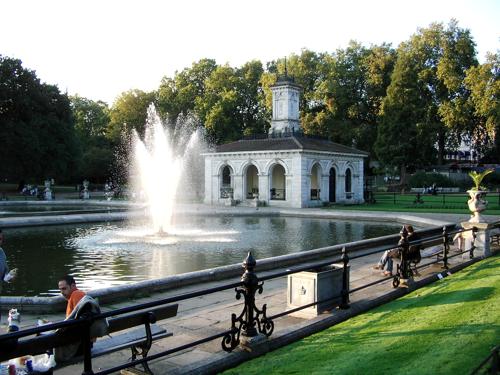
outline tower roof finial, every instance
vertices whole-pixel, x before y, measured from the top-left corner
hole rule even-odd
[[[289,82],[293,83],[294,82],[294,78],[293,77],[288,75],[287,60],[286,55],[284,58],[284,74],[278,74],[277,78],[277,82]]]

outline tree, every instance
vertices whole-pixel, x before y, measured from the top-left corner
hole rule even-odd
[[[21,60],[0,56],[0,141],[2,145],[0,149],[0,177],[12,179],[32,179],[36,181],[49,177],[55,178],[60,181],[69,181],[75,173],[79,152],[75,138],[74,123],[68,97],[60,93],[56,86],[41,83],[34,72],[23,67]]]
[[[144,135],[144,128],[146,123],[147,111],[149,105],[155,102],[155,92],[147,93],[137,89],[122,93],[116,100],[111,108],[109,113],[110,119],[109,125],[107,131],[107,137],[116,145],[122,144],[125,137],[134,129],[142,136]]]
[[[238,85],[238,78],[234,69],[228,65],[217,67],[205,81],[205,92],[203,96],[196,97],[195,102],[195,111],[204,125],[206,130],[207,136],[213,141],[217,143],[232,141],[241,138],[243,131],[243,126],[238,111],[239,98],[237,93]]]
[[[238,110],[241,118],[243,129],[243,135],[248,136],[266,133],[268,125],[267,113],[262,105],[264,98],[264,93],[261,83],[261,79],[263,72],[263,67],[260,61],[254,60],[245,64],[236,71],[238,78],[238,84],[237,91],[239,99]]]
[[[105,182],[112,173],[112,167],[114,160],[114,147],[106,135],[107,128],[110,120],[107,104],[101,101],[95,101],[75,95],[70,98],[73,115],[75,119],[75,131],[82,150],[82,156],[79,174],[81,178],[86,178],[96,182]]]
[[[495,54],[488,53],[486,63],[478,66],[471,67],[466,73],[465,84],[467,88],[471,93],[470,98],[470,102],[474,112],[474,124],[472,137],[475,141],[475,145],[484,155],[484,161],[489,162],[498,162],[500,158],[500,52]]]
[[[406,168],[411,165],[423,165],[435,162],[442,163],[446,147],[457,147],[461,134],[466,130],[469,116],[467,107],[462,104],[467,102],[469,93],[464,84],[465,71],[478,63],[475,58],[475,46],[468,30],[460,29],[453,19],[445,30],[443,24],[432,24],[428,29],[421,29],[406,42],[401,43],[397,51],[397,59],[387,95],[383,102],[381,125],[378,130],[375,148],[378,157],[385,165],[399,167],[403,176]],[[433,145],[437,145],[437,151]]]
[[[72,112],[75,120],[75,130],[79,139],[84,146],[92,145],[100,141],[105,138],[110,119],[108,105],[102,101],[95,101],[75,95],[70,98]]]
[[[159,113],[163,117],[168,117],[171,123],[175,123],[177,117],[181,114],[185,115],[194,110],[196,98],[204,96],[205,90],[205,81],[217,67],[215,60],[209,59],[204,59],[192,64],[191,68],[187,68],[175,74],[174,78],[164,77],[157,92],[157,101]]]

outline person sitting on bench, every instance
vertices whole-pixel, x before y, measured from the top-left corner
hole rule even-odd
[[[62,295],[67,299],[66,320],[83,318],[89,315],[96,315],[101,313],[98,302],[90,296],[76,287],[76,282],[72,276],[66,275],[60,279],[58,285]],[[81,354],[81,346],[79,341],[77,343],[55,348],[55,358],[56,362],[68,361],[72,358]],[[90,327],[90,336],[95,342],[95,338],[103,336],[107,334],[109,325],[106,319],[99,319],[94,321]],[[80,328],[63,328],[56,331],[66,333],[74,331],[75,335],[79,335]]]
[[[392,276],[393,268],[393,258],[400,258],[400,248],[390,249],[385,251],[377,264],[373,268],[377,270],[383,270],[387,266],[386,270],[383,273],[384,276]],[[409,241],[414,240],[415,233],[412,225],[406,224],[403,226],[407,229],[408,235],[407,240]]]

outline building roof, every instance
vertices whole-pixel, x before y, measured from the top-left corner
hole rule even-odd
[[[217,146],[215,152],[218,153],[243,152],[268,151],[301,150],[308,151],[317,151],[346,154],[353,154],[365,156],[370,155],[366,152],[323,139],[311,138],[312,137],[293,135],[295,136],[281,137],[273,138],[273,137],[258,139],[245,139],[230,143],[224,144]]]

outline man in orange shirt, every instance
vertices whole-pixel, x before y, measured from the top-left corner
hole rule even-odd
[[[61,293],[67,301],[66,316],[67,318],[71,314],[75,307],[81,299],[85,296],[85,292],[82,291],[77,288],[75,280],[72,276],[66,275],[59,280],[58,285],[59,289]]]

